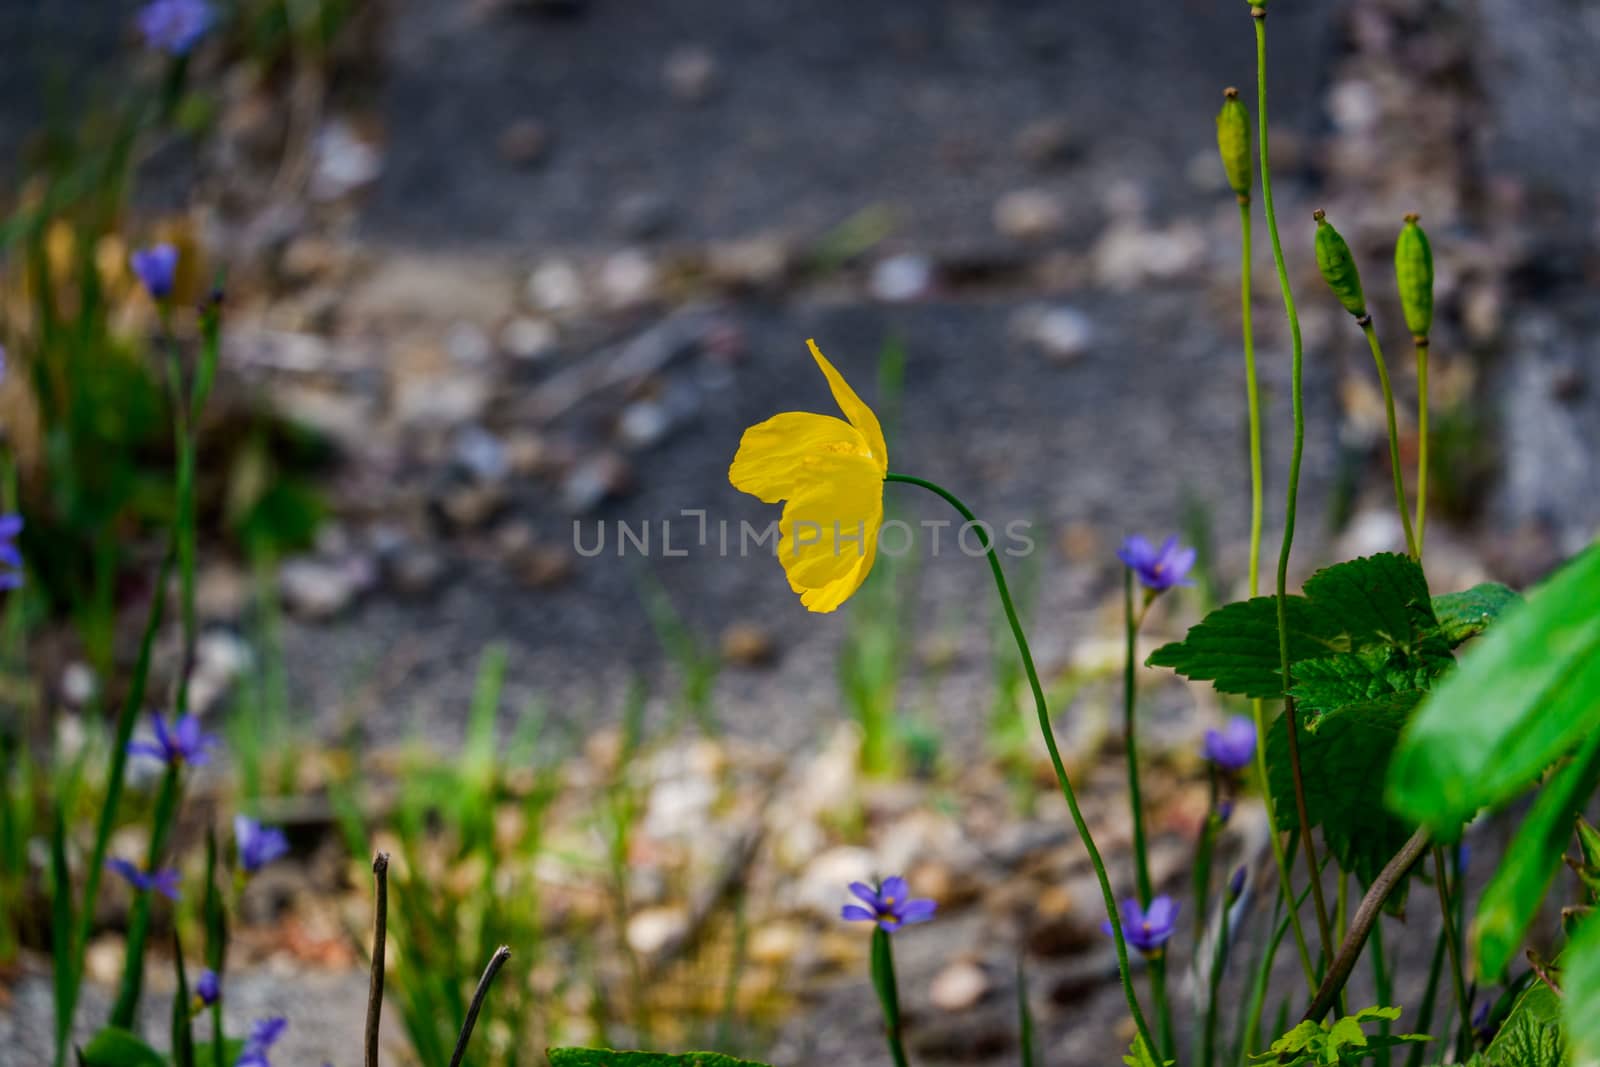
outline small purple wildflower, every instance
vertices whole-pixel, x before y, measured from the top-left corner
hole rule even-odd
[[[248,873],[254,873],[269,863],[288,853],[289,849],[286,837],[281,829],[266,826],[241,814],[235,816],[234,827],[240,865]]]
[[[220,998],[221,993],[220,978],[214,970],[207,969],[202,972],[195,986],[195,997],[201,1006],[208,1007],[216,1003]]]
[[[853,904],[842,907],[841,915],[845,920],[875,922],[883,931],[892,932],[903,926],[926,922],[933,918],[937,904],[931,899],[911,897],[908,884],[903,877],[894,876],[884,880],[877,891],[863,882],[850,882],[849,890],[868,907]]]
[[[1136,898],[1126,898],[1119,909],[1126,941],[1147,957],[1162,952],[1162,947],[1175,931],[1178,904],[1168,895],[1159,895],[1152,900],[1148,910],[1142,907]],[[1110,920],[1102,920],[1102,929],[1108,934],[1113,933]]]
[[[134,251],[130,257],[130,266],[153,299],[160,300],[169,296],[173,290],[179,251],[170,243],[161,243]]]
[[[1203,747],[1205,757],[1226,770],[1238,771],[1247,767],[1254,756],[1257,742],[1255,726],[1250,718],[1243,716],[1234,716],[1228,720],[1222,730],[1209,729],[1205,731]]]
[[[254,1023],[239,1059],[235,1061],[235,1067],[271,1067],[268,1057],[268,1053],[287,1027],[288,1021],[283,1017],[270,1017]]]
[[[0,590],[16,589],[24,583],[23,561],[18,547],[15,543],[24,526],[23,518],[17,514],[0,515]]]
[[[214,15],[209,5],[202,0],[151,0],[138,15],[138,25],[147,45],[174,57],[187,54],[211,26]]]
[[[173,766],[185,763],[196,765],[206,762],[206,749],[217,741],[216,737],[201,733],[199,718],[191,712],[177,718],[170,730],[159,713],[152,713],[151,718],[155,738],[154,742],[142,741],[130,742],[127,747],[129,754],[150,756]]]
[[[1144,536],[1135,534],[1127,538],[1118,553],[1119,559],[1134,572],[1140,583],[1153,594],[1163,592],[1175,586],[1185,586],[1194,584],[1187,576],[1197,557],[1196,549],[1189,547],[1180,547],[1177,535],[1169,536],[1158,550]]]
[[[1228,798],[1224,798],[1218,802],[1216,810],[1216,818],[1219,826],[1226,826],[1230,820],[1234,810],[1234,803],[1232,799]]]
[[[113,858],[107,861],[107,867],[120,875],[136,889],[143,892],[156,891],[175,901],[179,898],[178,885],[179,876],[177,871],[172,869],[164,869],[146,872],[131,862],[120,858]]]

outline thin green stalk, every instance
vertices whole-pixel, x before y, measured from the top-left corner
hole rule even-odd
[[[1215,1051],[1217,1020],[1217,996],[1226,962],[1229,946],[1229,920],[1233,902],[1225,900],[1220,916],[1218,941],[1213,956],[1209,976],[1201,1051],[1201,1067],[1213,1067],[1215,1060]]]
[[[1221,828],[1221,821],[1218,815],[1218,791],[1216,775],[1213,770],[1210,781],[1210,798],[1207,815],[1196,849],[1193,877],[1194,914],[1198,917],[1195,925],[1194,950],[1197,958],[1201,948],[1204,932],[1204,924],[1198,920],[1209,912],[1209,896],[1210,872],[1216,836]]]
[[[1302,905],[1309,894],[1309,887],[1293,903],[1293,908],[1286,907],[1281,897],[1275,904],[1273,920],[1274,932],[1254,969],[1247,1009],[1240,1017],[1235,1062],[1240,1067],[1248,1065],[1251,1050],[1260,1042],[1260,1025],[1264,1011],[1266,992],[1277,950],[1290,925],[1289,916],[1293,914],[1293,909]]]
[[[1424,551],[1428,477],[1429,445],[1429,387],[1428,380],[1429,346],[1427,337],[1416,339],[1416,362],[1419,394],[1418,399],[1418,441],[1416,514],[1414,523],[1418,560]]]
[[[1294,423],[1283,537],[1277,566],[1276,599],[1281,674],[1283,681],[1287,744],[1295,797],[1297,818],[1310,874],[1310,885],[1323,958],[1331,958],[1332,939],[1326,904],[1317,874],[1320,870],[1310,826],[1299,751],[1298,726],[1291,686],[1287,614],[1287,575],[1295,528],[1299,483],[1304,447],[1305,423],[1303,391],[1303,343],[1274,208],[1270,173],[1266,73],[1266,8],[1257,6],[1251,8],[1257,47],[1257,67],[1259,142],[1263,206],[1273,250],[1274,261],[1292,340],[1292,402]],[[1299,935],[1297,910],[1291,901],[1290,908],[1295,924]],[[1315,981],[1307,983],[1315,991]]]
[[[1176,1054],[1176,1044],[1172,1018],[1166,986],[1166,956],[1163,951],[1149,956],[1148,965],[1152,997],[1154,1001],[1157,1026],[1161,1039],[1159,1059],[1164,1062],[1174,1059]]]
[[[129,1028],[133,1026],[142,992],[144,952],[148,934],[153,892],[147,890],[139,893],[135,899],[127,933],[124,967],[118,994],[110,1017],[112,1025]],[[173,763],[168,766],[158,794],[146,856],[145,870],[151,872],[157,870],[174,823],[181,791],[181,764]]]
[[[1460,1029],[1457,1041],[1458,1061],[1464,1061],[1468,1052],[1465,1038],[1470,1031],[1471,1008],[1454,917],[1455,909],[1448,881],[1444,849],[1436,844],[1432,851],[1436,875],[1435,882],[1441,909],[1442,933],[1447,947]]]
[[[1442,928],[1437,938],[1423,996],[1419,1003],[1416,1032],[1427,1033],[1431,1026],[1446,953],[1445,936]],[[1424,1044],[1414,1044],[1407,1058],[1405,1067],[1421,1067],[1425,1051]]]
[[[945,500],[974,528],[985,550],[995,585],[1027,675],[1034,700],[1038,722],[1058,784],[1095,871],[1113,937],[1124,994],[1140,1037],[1151,1050],[1156,1047],[1133,986],[1127,946],[1120,915],[1105,864],[1082,812],[1057,745],[1043,688],[1024,632],[1019,621],[999,560],[986,529],[965,504],[947,490],[935,483],[907,475],[888,473],[885,480],[920,486]]]
[[[1367,340],[1376,364],[1385,406],[1392,475],[1398,511],[1404,528],[1408,551],[1413,559],[1420,559],[1420,551],[1414,530],[1404,488],[1394,398],[1387,367],[1376,332],[1372,325],[1370,314],[1357,320]]]
[[[880,927],[875,927],[872,936],[871,959],[871,977],[879,999],[884,1018],[886,1038],[895,1067],[908,1067],[909,1062],[904,1048],[896,978],[894,968],[892,949],[889,933]]]
[[[1264,511],[1264,487],[1262,437],[1259,390],[1256,370],[1252,316],[1252,222],[1248,196],[1239,199],[1242,253],[1241,258],[1241,307],[1248,415],[1251,486],[1251,515],[1249,561],[1249,594],[1252,598],[1258,596]]]
[[[1153,895],[1153,888],[1148,866],[1148,850],[1142,808],[1142,800],[1138,769],[1136,729],[1136,643],[1140,620],[1135,616],[1133,570],[1124,567],[1125,646],[1124,693],[1124,743],[1126,758],[1137,890],[1141,906],[1148,909]]]
[[[1384,949],[1383,926],[1381,920],[1374,925],[1370,938],[1371,951],[1369,955],[1372,965],[1375,992],[1378,1005],[1387,1006],[1394,1004],[1392,976],[1389,972]],[[1379,1048],[1376,1053],[1378,1067],[1391,1067],[1391,1047],[1386,1045]],[[1379,1021],[1379,1036],[1388,1037],[1392,1028],[1388,1019]]]

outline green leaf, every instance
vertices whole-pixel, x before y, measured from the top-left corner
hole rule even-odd
[[[246,1042],[241,1038],[225,1038],[222,1044],[222,1053],[219,1059],[213,1052],[215,1046],[213,1042],[198,1042],[195,1046],[195,1062],[203,1066],[218,1062],[231,1066],[242,1056]]]
[[[1536,980],[1518,998],[1506,1020],[1484,1052],[1483,1057],[1488,1067],[1555,1067],[1570,1061],[1561,1029],[1562,1003],[1548,986]]]
[[[1158,1059],[1141,1034],[1136,1034],[1131,1044],[1129,1053],[1123,1056],[1122,1060],[1126,1067],[1173,1067],[1174,1061],[1166,1061]]]
[[[1432,599],[1433,611],[1438,620],[1440,633],[1452,648],[1483,632],[1504,613],[1522,602],[1522,596],[1515,591],[1498,583],[1483,583],[1461,592],[1439,595]]]
[[[1600,545],[1591,548],[1534,591],[1466,651],[1459,667],[1437,686],[1406,731],[1389,771],[1388,800],[1395,810],[1424,823],[1443,837],[1481,808],[1500,804],[1526,789],[1544,769],[1600,727],[1600,561]]]
[[[1487,980],[1499,979],[1541,906],[1573,832],[1574,822],[1600,781],[1600,731],[1589,737],[1577,757],[1552,775],[1528,813],[1481,898],[1471,930],[1480,974]]]
[[[1591,917],[1574,934],[1562,956],[1563,968],[1562,986],[1564,995],[1560,1004],[1575,1062],[1589,1064],[1600,1060],[1600,922]],[[1549,990],[1541,984],[1539,988]]]
[[[581,1048],[554,1048],[546,1051],[552,1067],[766,1067],[761,1064],[713,1052],[693,1052],[674,1054],[640,1051],[622,1051]]]
[[[1267,1051],[1251,1058],[1260,1061],[1273,1061],[1290,1066],[1312,1062],[1324,1065],[1357,1064],[1378,1050],[1403,1044],[1427,1042],[1432,1038],[1422,1034],[1368,1035],[1361,1024],[1376,1021],[1392,1021],[1399,1018],[1401,1011],[1398,1007],[1368,1007],[1330,1023],[1304,1021],[1278,1038]]]
[[[1372,701],[1344,706],[1323,716],[1315,732],[1301,730],[1299,750],[1309,822],[1322,828],[1326,843],[1341,866],[1368,886],[1412,834],[1415,826],[1386,810],[1380,791],[1370,786],[1382,779],[1399,735],[1423,693],[1392,693]],[[1299,828],[1287,744],[1287,721],[1281,714],[1268,731],[1266,757],[1279,830]],[[1404,898],[1403,886],[1389,897],[1397,908]]]
[[[135,1034],[128,1030],[117,1027],[106,1027],[94,1036],[86,1047],[80,1051],[80,1061],[84,1067],[167,1067],[164,1058]]]
[[[1264,699],[1281,696],[1282,690],[1275,598],[1270,596],[1235,602],[1216,609],[1188,631],[1184,640],[1159,647],[1147,660],[1148,666],[1169,667],[1193,681],[1211,681],[1219,691]],[[1337,621],[1301,596],[1291,596],[1286,599],[1291,664],[1348,649],[1347,637]]]
[[[1298,686],[1311,685],[1307,692],[1314,716],[1335,707],[1340,699],[1368,699],[1382,693],[1425,687],[1429,680],[1449,667],[1452,660],[1435,618],[1422,570],[1409,556],[1382,554],[1338,564],[1318,572],[1305,584],[1304,595],[1285,598],[1291,668]],[[1147,664],[1171,667],[1192,680],[1209,680],[1221,691],[1257,698],[1277,697],[1282,691],[1275,597],[1263,597],[1223,606],[1192,627],[1183,641],[1158,648]],[[1316,688],[1330,670],[1356,688],[1353,697]],[[1331,659],[1343,666],[1312,669],[1309,665]]]

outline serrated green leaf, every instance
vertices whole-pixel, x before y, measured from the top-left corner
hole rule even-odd
[[[1563,969],[1562,985],[1564,994],[1561,1005],[1568,1039],[1575,1062],[1586,1064],[1600,1062],[1600,922],[1591,917],[1575,933],[1562,955]]]
[[[1324,839],[1342,868],[1356,875],[1365,886],[1370,883],[1413,833],[1415,825],[1396,817],[1384,807],[1381,793],[1372,785],[1382,780],[1398,737],[1423,693],[1414,692],[1390,694],[1377,700],[1344,706],[1323,716],[1316,732],[1300,731],[1300,758],[1309,821],[1322,828]],[[1299,828],[1287,747],[1286,719],[1281,714],[1268,731],[1266,758],[1279,830]],[[1391,894],[1390,903],[1397,908],[1404,900],[1403,884]]]
[[[167,1067],[164,1058],[133,1032],[119,1027],[106,1027],[97,1033],[80,1052],[80,1059],[84,1067]]]
[[[1495,1037],[1483,1052],[1486,1067],[1557,1067],[1570,1061],[1561,1027],[1562,1003],[1546,985],[1536,981],[1520,995]]]
[[[1304,595],[1285,598],[1291,668],[1298,685],[1304,669],[1322,660],[1356,657],[1341,674],[1367,678],[1360,699],[1418,686],[1451,665],[1448,648],[1440,634],[1421,568],[1406,555],[1382,554],[1337,564],[1316,573],[1305,585]],[[1221,691],[1257,698],[1279,697],[1282,691],[1275,597],[1262,597],[1223,606],[1192,627],[1183,641],[1160,647],[1146,662],[1152,666],[1168,666],[1191,679],[1210,681]],[[1336,705],[1326,701],[1315,704],[1318,713]]]
[[[1158,1059],[1141,1034],[1136,1034],[1131,1044],[1129,1053],[1123,1056],[1122,1060],[1126,1067],[1173,1067],[1174,1061],[1166,1061]]]
[[[1600,731],[1590,736],[1574,760],[1558,770],[1543,787],[1482,896],[1472,927],[1472,937],[1480,975],[1487,980],[1497,980],[1515,953],[1544,899],[1571,837],[1575,820],[1600,782]]]
[[[554,1048],[546,1051],[552,1067],[766,1067],[761,1064],[713,1052],[693,1052],[674,1054],[643,1051],[623,1051],[581,1048]]]
[[[1452,648],[1481,633],[1506,612],[1522,601],[1520,593],[1498,583],[1483,583],[1464,591],[1435,596],[1432,601],[1434,613],[1438,620],[1439,631]]]
[[[1465,651],[1461,665],[1438,685],[1408,727],[1390,768],[1387,797],[1395,810],[1424,823],[1441,836],[1450,835],[1479,809],[1500,804],[1524,790],[1551,764],[1600,727],[1600,569],[1600,546],[1592,547],[1532,593]]]
[[[1307,1063],[1327,1065],[1350,1065],[1359,1063],[1378,1050],[1403,1044],[1428,1042],[1431,1038],[1423,1034],[1368,1035],[1361,1024],[1366,1022],[1395,1020],[1402,1013],[1397,1007],[1369,1007],[1331,1022],[1304,1021],[1278,1038],[1267,1051],[1251,1057],[1259,1061],[1274,1061],[1287,1067]]]
[[[1146,661],[1149,666],[1170,667],[1193,681],[1211,681],[1219,691],[1264,699],[1279,697],[1282,691],[1275,597],[1267,596],[1229,604],[1215,610],[1189,630],[1183,641],[1159,647]],[[1286,598],[1291,664],[1348,650],[1348,636],[1337,620],[1298,595]]]

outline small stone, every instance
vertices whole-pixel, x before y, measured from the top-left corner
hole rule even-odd
[[[653,192],[635,192],[622,197],[617,203],[613,211],[613,222],[621,234],[629,240],[645,240],[659,236],[669,228],[671,221],[671,209],[665,198]]]
[[[285,561],[279,568],[278,577],[279,592],[288,611],[300,617],[313,620],[326,620],[338,614],[348,607],[359,590],[358,576],[348,568],[313,558],[301,557]]]
[[[98,689],[98,683],[93,669],[83,662],[71,662],[63,669],[60,684],[61,697],[69,705],[78,708],[86,707],[94,697]]]
[[[402,423],[412,426],[450,426],[475,419],[482,414],[489,401],[489,389],[486,381],[469,373],[445,376],[431,375],[408,377],[399,384],[395,399],[395,415]]]
[[[438,553],[421,546],[409,545],[396,552],[387,562],[387,570],[392,584],[396,591],[406,596],[418,596],[432,592],[440,583],[445,571],[445,562]]]
[[[441,513],[454,525],[463,529],[474,529],[482,526],[499,513],[505,503],[504,491],[497,485],[477,484],[454,488],[446,493],[438,502]]]
[[[928,296],[934,279],[934,266],[927,257],[906,253],[880,260],[874,265],[869,284],[873,298],[886,302],[909,302]]]
[[[998,200],[994,209],[994,225],[1001,234],[1011,239],[1023,241],[1040,241],[1059,235],[1065,225],[1065,212],[1059,200],[1048,192],[1036,189],[1026,189],[1007,193]]]
[[[376,180],[382,170],[382,155],[378,148],[362,139],[351,126],[336,119],[327,125],[316,137],[313,148],[313,168],[309,189],[312,199],[325,202],[338,199]]]
[[[252,593],[252,583],[242,568],[226,562],[212,562],[201,567],[196,586],[196,612],[204,619],[216,621],[233,621],[241,615]]]
[[[556,327],[547,321],[525,317],[517,317],[507,322],[499,333],[499,343],[502,349],[517,359],[531,361],[546,358],[554,352],[559,336]]]
[[[1077,154],[1078,146],[1073,134],[1070,122],[1065,117],[1053,116],[1031,121],[1018,132],[1015,143],[1018,155],[1031,166],[1041,169],[1045,169],[1067,161]]]
[[[618,421],[617,434],[620,441],[624,446],[635,449],[642,449],[658,443],[665,437],[672,427],[672,419],[663,404],[652,400],[635,402],[624,409]]]
[[[497,149],[502,159],[512,165],[522,167],[531,166],[542,161],[549,150],[551,137],[547,125],[537,118],[525,117],[514,121],[503,129],[497,141]]]
[[[301,285],[333,273],[341,261],[336,245],[324,238],[308,235],[300,235],[291,240],[285,248],[279,264],[279,273],[283,281],[290,285]]]
[[[797,923],[782,920],[760,926],[751,933],[748,944],[749,959],[755,964],[765,966],[781,966],[794,958],[809,938],[809,933]]]
[[[690,104],[702,103],[710,97],[717,87],[718,67],[714,56],[705,48],[698,46],[686,46],[673,51],[664,62],[663,76],[667,89],[674,98],[683,103]]]
[[[465,427],[455,434],[452,450],[453,463],[458,470],[472,480],[481,483],[495,483],[505,478],[509,472],[509,462],[504,445],[497,437],[482,426],[474,424]]]
[[[631,308],[650,301],[657,295],[658,273],[656,265],[639,249],[626,249],[610,255],[603,264],[600,277],[600,286],[608,306],[615,309]]]
[[[1019,310],[1012,323],[1012,334],[1024,343],[1037,347],[1048,359],[1063,363],[1074,361],[1088,352],[1092,346],[1094,331],[1092,323],[1086,314],[1072,307],[1059,306],[1055,307],[1027,307]]]
[[[788,273],[790,258],[789,250],[785,242],[775,237],[755,237],[733,241],[714,243],[707,251],[707,269],[712,281],[725,287],[759,289],[772,287],[782,282]]]
[[[688,914],[681,906],[663,906],[644,909],[629,918],[626,929],[626,938],[629,946],[637,953],[647,956],[655,955],[686,934],[688,929]]]
[[[581,309],[584,299],[584,292],[582,280],[576,268],[567,260],[555,259],[540,264],[530,276],[527,289],[530,300],[538,309],[551,314],[571,313]]]
[[[929,987],[929,996],[935,1007],[948,1012],[962,1012],[974,1007],[989,991],[990,983],[987,975],[981,966],[971,962],[955,962],[942,969],[933,979]]]
[[[567,510],[574,514],[588,514],[607,499],[623,494],[632,485],[632,472],[625,460],[613,453],[601,453],[577,464],[562,481],[562,500]]]
[[[549,588],[562,583],[571,576],[573,569],[572,555],[568,552],[548,545],[534,544],[517,553],[514,560],[514,569],[519,580],[529,587],[538,589]]]
[[[731,664],[749,667],[769,666],[776,659],[776,645],[768,632],[754,623],[744,622],[734,622],[723,631],[720,644],[723,658]]]
[[[191,708],[203,714],[218,705],[222,698],[232,686],[255,662],[255,657],[249,645],[237,634],[225,629],[209,630],[197,639],[195,665],[190,681],[189,701]]]
[[[508,435],[505,440],[505,454],[510,471],[515,475],[525,477],[538,474],[546,468],[551,457],[551,449],[545,439],[533,431],[519,430]]]
[[[474,324],[466,322],[457,322],[450,327],[445,337],[445,349],[452,360],[458,364],[471,367],[481,366],[489,361],[493,353],[493,349],[484,331]]]

